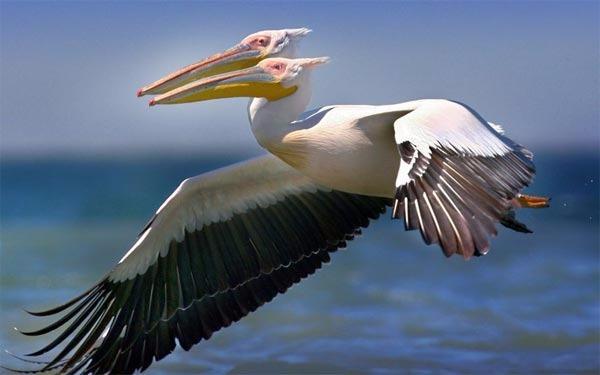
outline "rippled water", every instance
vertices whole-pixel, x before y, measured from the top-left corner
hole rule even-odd
[[[530,192],[553,196],[552,209],[522,212],[520,218],[536,232],[529,236],[501,229],[489,255],[466,262],[456,257],[447,260],[437,248],[424,246],[418,233],[405,233],[400,222],[390,222],[387,217],[371,226],[345,250],[334,254],[330,264],[270,303],[186,353],[180,350],[150,368],[149,373],[235,372],[240,373],[394,373],[401,369],[417,372],[536,372],[569,373],[577,371],[599,373],[600,297],[598,203],[598,155],[538,155],[539,176]],[[150,215],[183,178],[228,163],[231,159],[153,159],[103,160],[3,161],[1,165],[1,206],[0,347],[22,354],[41,347],[40,339],[23,337],[12,329],[14,325],[28,330],[43,324],[19,310],[23,307],[38,309],[64,301],[93,283],[119,259]],[[16,365],[10,356],[0,353],[1,364]]]

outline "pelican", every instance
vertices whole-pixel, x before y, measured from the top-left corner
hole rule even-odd
[[[515,208],[547,207],[549,199],[520,193],[531,182],[535,172],[530,151],[506,137],[501,127],[489,122],[467,105],[445,99],[428,99],[388,105],[332,105],[305,112],[311,93],[310,77],[315,69],[327,62],[327,58],[294,58],[298,41],[308,33],[308,29],[289,29],[254,33],[233,48],[186,67],[138,91],[138,96],[153,95],[150,106],[196,102],[229,97],[250,97],[248,111],[251,129],[258,143],[268,151],[267,155],[184,180],[158,210],[117,265],[89,290],[59,307],[30,313],[37,316],[63,315],[49,326],[23,334],[42,335],[64,326],[64,331],[51,343],[30,355],[39,356],[65,342],[63,349],[41,369],[70,373],[130,373],[144,370],[176,349],[176,340],[184,351],[258,308],[329,262],[331,253],[344,246],[391,206],[391,217],[402,219],[406,230],[419,230],[426,244],[438,244],[445,255],[459,254],[465,258],[487,254],[498,223],[521,232],[531,232],[515,218]]]

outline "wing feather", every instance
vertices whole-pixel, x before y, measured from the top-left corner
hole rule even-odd
[[[186,180],[160,208],[141,234],[132,248],[112,271],[90,290],[62,306],[35,314],[44,316],[66,311],[66,315],[44,328],[26,334],[41,335],[61,327],[67,327],[58,338],[32,355],[43,354],[63,343],[63,349],[42,370],[54,369],[56,364],[61,372],[112,373],[129,373],[147,368],[154,360],[160,360],[173,351],[178,343],[185,350],[219,330],[237,321],[329,262],[331,253],[342,247],[373,219],[377,218],[391,202],[387,199],[349,194],[320,187],[271,155],[216,172]]]
[[[404,218],[406,230],[419,229],[426,243],[438,243],[447,257],[457,252],[467,258],[473,255],[485,254],[489,248],[489,237],[497,234],[495,224],[503,219],[511,206],[511,201],[533,178],[535,170],[531,160],[531,153],[505,136],[499,127],[483,120],[478,114],[468,107],[459,103],[442,100],[426,100],[417,102],[413,111],[397,119],[394,124],[395,138],[401,158],[396,184],[396,193],[393,214],[394,218]]]

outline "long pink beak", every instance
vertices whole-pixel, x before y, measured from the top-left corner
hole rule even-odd
[[[182,68],[150,84],[145,86],[137,91],[137,96],[152,95],[162,94],[196,80],[213,75],[253,66],[263,58],[261,51],[251,49],[251,47],[245,44],[240,44],[223,52],[214,55],[195,63]]]

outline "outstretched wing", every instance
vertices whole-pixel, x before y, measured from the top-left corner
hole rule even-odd
[[[319,186],[274,157],[267,156],[184,181],[159,209],[131,249],[108,275],[84,294],[57,308],[31,314],[43,316],[66,312],[64,316],[45,328],[24,334],[41,335],[63,326],[65,330],[53,342],[31,355],[41,355],[64,343],[63,348],[44,369],[55,368],[65,372],[128,373],[145,368],[169,354],[176,347],[176,340],[186,350],[202,339],[208,339],[214,332],[235,322],[316,270],[329,260],[329,253],[341,247],[372,220],[384,212],[391,200],[343,193]]]
[[[396,182],[396,193],[393,212],[393,218],[404,217],[406,230],[419,229],[426,243],[438,243],[447,256],[458,253],[466,257],[485,254],[489,249],[489,237],[496,234],[495,224],[502,219],[511,207],[511,201],[519,191],[529,184],[535,173],[530,152],[499,133],[496,125],[492,126],[471,109],[462,104],[445,100],[430,100],[422,102],[411,112],[395,121],[394,125],[395,137],[401,159]]]

